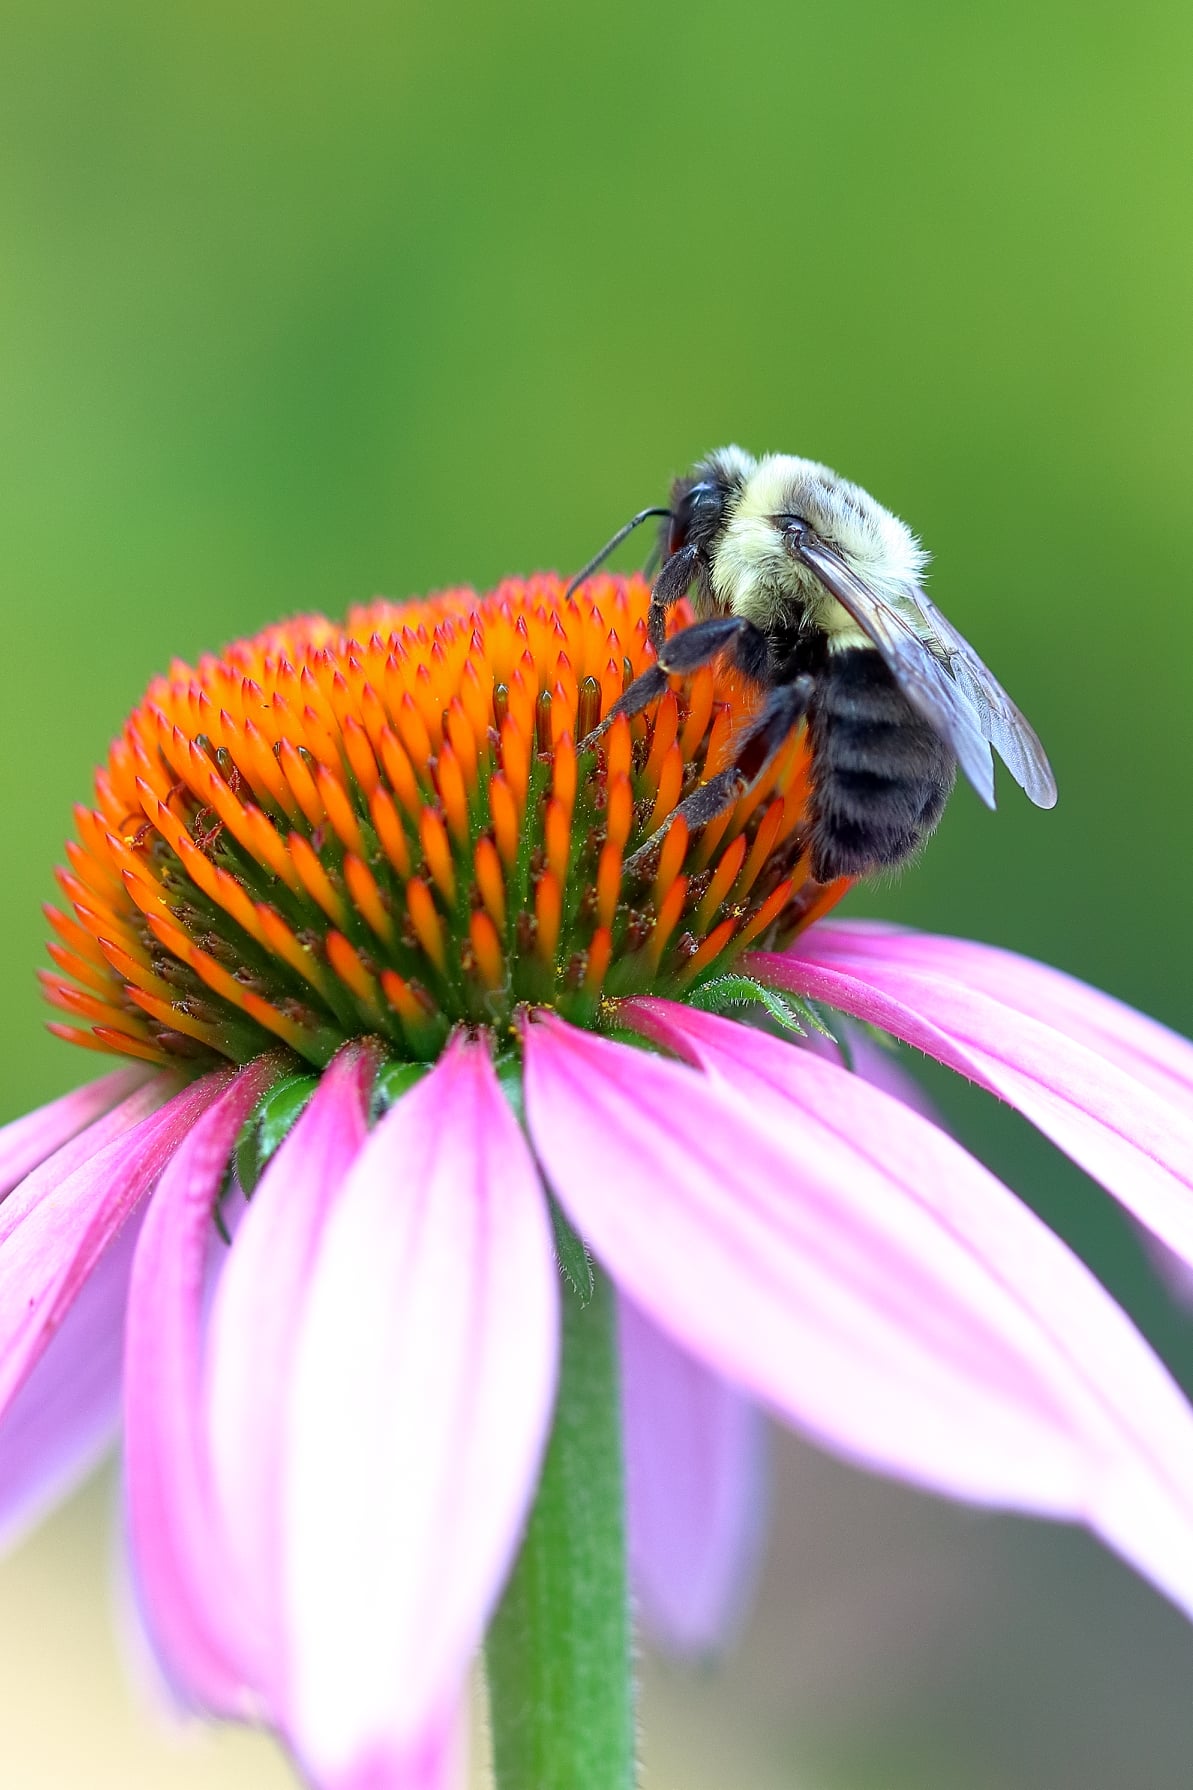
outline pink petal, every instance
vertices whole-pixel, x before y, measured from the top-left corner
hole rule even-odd
[[[0,1420],[0,1549],[11,1547],[87,1474],[114,1441],[119,1422],[123,1331],[130,1267],[139,1224],[135,1217],[100,1259],[44,1352]]]
[[[835,921],[817,926],[807,941],[815,959],[831,957],[837,950],[959,981],[1028,1017],[1043,1018],[1160,1092],[1179,1099],[1193,1095],[1193,1042],[1120,1001],[1062,971],[1003,949],[974,941],[924,933],[870,921]]]
[[[1119,1025],[1119,1004],[1027,960],[956,941],[896,933],[854,924],[818,925],[800,945],[799,954],[753,954],[747,964],[763,980],[816,999],[883,1028],[982,1085],[1013,1105],[1185,1260],[1193,1263],[1193,1102],[1158,1090],[1180,1084],[1183,1042],[1136,1015],[1134,1025]],[[1156,1039],[1172,1040],[1163,1050]]]
[[[894,1052],[877,1042],[860,1027],[844,1026],[848,1060],[837,1043],[810,1029],[800,1046],[846,1068],[936,1123],[941,1123],[939,1114],[923,1086]]]
[[[294,1654],[289,1728],[297,1750],[319,1785],[404,1783],[402,1762],[455,1704],[511,1560],[533,1490],[551,1414],[557,1349],[557,1282],[550,1222],[533,1160],[482,1047],[457,1040],[430,1074],[397,1102],[370,1137],[326,1226],[296,1356],[285,1541]]]
[[[76,1170],[97,1157],[105,1147],[133,1130],[140,1122],[161,1107],[177,1090],[177,1079],[163,1075],[144,1082],[117,1105],[61,1146],[27,1175],[0,1204],[0,1247],[23,1225],[35,1208],[52,1193],[57,1200],[57,1190]]]
[[[752,1402],[678,1346],[630,1301],[622,1298],[619,1308],[627,1478],[627,1519],[634,1588],[646,1626],[664,1647],[679,1655],[708,1656],[723,1648],[744,1612],[754,1585],[765,1524],[765,1420]]]
[[[251,1675],[274,1702],[281,1692],[276,1675],[282,1664],[280,1519],[284,1389],[288,1387],[298,1318],[328,1213],[367,1134],[368,1097],[373,1075],[373,1057],[359,1046],[349,1046],[332,1061],[307,1109],[268,1167],[243,1218],[215,1293],[208,1336],[207,1407],[214,1490],[231,1560],[239,1580],[242,1626],[255,1658]]]
[[[0,1207],[0,1412],[4,1411],[34,1367],[92,1271],[126,1222],[134,1216],[173,1152],[224,1084],[218,1073],[195,1082],[130,1127],[127,1119],[161,1096],[149,1083],[27,1177]]]
[[[214,1206],[238,1130],[279,1070],[275,1058],[260,1058],[231,1078],[211,1077],[216,1097],[176,1150],[147,1214],[134,1258],[126,1332],[125,1471],[130,1541],[140,1594],[157,1643],[170,1670],[198,1704],[226,1712],[243,1712],[246,1704],[238,1652],[239,1604],[214,1517],[201,1420],[200,1354],[202,1308],[208,1251],[215,1237]]]
[[[124,1099],[148,1078],[148,1068],[130,1068],[116,1071],[76,1090],[0,1128],[0,1200],[9,1193],[13,1187],[64,1143],[109,1109]]]
[[[1193,1415],[1164,1369],[1113,1301],[1062,1243],[949,1136],[860,1078],[752,1029],[659,1002],[626,1002],[622,1014],[710,1065],[709,1073],[580,1033],[548,1014],[527,1029],[527,1107],[531,1136],[554,1191],[579,1231],[629,1295],[684,1346],[839,1451],[874,1467],[962,1498],[1084,1520],[1184,1607],[1193,1612]]]
[[[467,1711],[465,1707],[444,1718],[431,1723],[426,1733],[408,1749],[399,1754],[387,1747],[367,1757],[360,1758],[345,1769],[319,1775],[312,1783],[320,1790],[462,1790],[466,1782]]]

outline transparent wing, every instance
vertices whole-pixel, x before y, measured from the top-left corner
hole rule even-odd
[[[1057,801],[1057,786],[1048,758],[1034,729],[971,646],[918,586],[908,589],[908,602],[918,611],[929,634],[939,642],[958,687],[967,689],[973,706],[979,715],[983,734],[995,747],[1015,780],[1037,807],[1051,808]]]
[[[918,587],[905,585],[895,600],[880,594],[858,577],[836,552],[809,535],[798,544],[799,557],[811,568],[878,649],[908,701],[954,750],[963,772],[988,806],[994,807],[993,744],[1017,782],[1038,807],[1052,807],[1058,794],[1048,759],[1033,729],[976,653]]]

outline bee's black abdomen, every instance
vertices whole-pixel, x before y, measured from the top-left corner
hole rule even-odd
[[[822,882],[844,875],[858,876],[898,865],[913,853],[938,822],[955,778],[956,762],[951,750],[909,705],[877,650],[850,648],[830,654],[817,680],[816,696],[809,719],[814,785],[811,813],[812,874]]]

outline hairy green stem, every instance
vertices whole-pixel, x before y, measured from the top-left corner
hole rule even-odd
[[[613,1293],[599,1272],[587,1304],[565,1284],[562,1289],[562,1361],[557,1409],[540,1484],[521,1551],[489,1635],[486,1650],[496,1780],[499,1790],[632,1790],[635,1780],[633,1671],[626,1571],[620,1393]]]

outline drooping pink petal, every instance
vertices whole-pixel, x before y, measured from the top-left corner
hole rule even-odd
[[[628,1539],[634,1589],[646,1628],[669,1652],[695,1657],[710,1656],[724,1647],[746,1608],[754,1583],[766,1521],[765,1420],[755,1404],[663,1333],[633,1302],[624,1298],[618,1303],[626,1458]]]
[[[344,1048],[325,1072],[309,1105],[268,1167],[244,1216],[215,1291],[207,1341],[207,1416],[215,1497],[238,1587],[247,1658],[252,1655],[252,1677],[271,1702],[281,1696],[277,1674],[283,1669],[280,1528],[284,1403],[299,1315],[327,1215],[366,1136],[368,1099],[374,1065],[370,1052],[354,1045]]]
[[[240,1127],[278,1072],[277,1060],[263,1056],[231,1078],[219,1076],[215,1096],[173,1155],[144,1221],[133,1264],[125,1345],[125,1480],[130,1541],[139,1590],[157,1644],[174,1678],[198,1705],[227,1713],[244,1713],[249,1706],[239,1652],[240,1606],[215,1519],[201,1410],[201,1327],[207,1253],[215,1230],[213,1212],[226,1165]]]
[[[24,1224],[35,1208],[51,1194],[57,1204],[57,1190],[75,1171],[95,1158],[110,1144],[129,1133],[144,1119],[161,1107],[179,1089],[176,1077],[164,1075],[144,1082],[115,1106],[61,1146],[25,1176],[0,1204],[0,1247]]]
[[[838,950],[946,977],[980,991],[1019,1013],[1046,1021],[1117,1064],[1132,1076],[1177,1099],[1193,1097],[1193,1042],[1119,1000],[1058,969],[996,946],[959,938],[924,933],[876,921],[833,921],[818,926],[805,942],[814,958],[823,950],[827,959]]]
[[[630,1296],[683,1345],[840,1452],[908,1480],[967,1499],[1082,1520],[1193,1613],[1193,1415],[1157,1358],[1085,1266],[1004,1187],[946,1134],[856,1076],[757,1031],[661,1002],[635,1001],[622,1013],[706,1065],[703,1071],[575,1031],[551,1015],[527,1028],[527,1113],[535,1149],[569,1218]]]
[[[402,1763],[456,1702],[514,1552],[534,1486],[551,1414],[557,1351],[557,1282],[550,1222],[533,1160],[482,1046],[457,1040],[432,1072],[394,1105],[369,1138],[326,1225],[296,1356],[284,1537],[293,1655],[288,1726],[297,1751],[318,1785],[405,1784]]]
[[[30,1172],[90,1123],[131,1094],[150,1075],[148,1068],[131,1067],[113,1072],[5,1125],[0,1128],[0,1200]]]
[[[135,1215],[172,1154],[223,1086],[224,1077],[217,1072],[191,1084],[129,1127],[128,1118],[161,1096],[150,1082],[27,1177],[0,1207],[0,1413],[6,1410],[49,1343],[90,1274],[125,1224]]]
[[[90,1471],[115,1440],[119,1421],[124,1320],[130,1267],[140,1220],[135,1216],[100,1258],[40,1359],[0,1419],[0,1551],[13,1546]]]
[[[998,952],[1009,964],[991,964],[987,947],[906,935],[854,924],[819,925],[789,954],[754,954],[747,965],[762,980],[819,1000],[883,1028],[982,1085],[1014,1106],[1185,1260],[1193,1263],[1193,1100],[1159,1091],[1180,1083],[1183,1041],[1136,1015],[1136,1027],[1119,1026],[1120,1006],[1038,965]],[[1172,1043],[1162,1050],[1156,1036]]]

